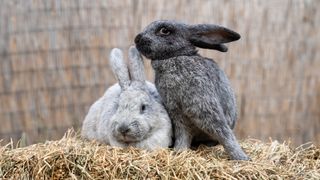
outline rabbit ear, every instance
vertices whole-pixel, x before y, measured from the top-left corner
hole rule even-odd
[[[128,73],[128,69],[123,59],[123,54],[121,50],[116,48],[113,48],[110,54],[110,63],[112,70],[118,81],[122,89],[126,89],[130,84],[129,74]]]
[[[129,48],[129,70],[131,78],[131,79],[133,82],[137,82],[145,84],[145,80],[144,67],[141,55],[140,54],[134,45]]]
[[[222,44],[230,42],[240,39],[240,35],[237,33],[231,30],[221,26],[210,24],[200,24],[198,25],[191,25],[189,28],[191,35],[189,41],[195,46],[202,48],[210,49],[214,49],[223,52],[225,52],[229,49],[224,45]]]

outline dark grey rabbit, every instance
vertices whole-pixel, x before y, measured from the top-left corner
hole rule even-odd
[[[134,40],[137,48],[143,55],[152,60],[152,66],[155,71],[155,84],[163,100],[165,106],[173,123],[175,139],[174,148],[179,149],[190,148],[192,142],[212,140],[212,143],[219,143],[223,145],[226,151],[233,160],[248,160],[248,157],[241,148],[232,131],[234,127],[237,116],[236,102],[234,93],[225,74],[212,59],[203,57],[198,54],[196,47],[216,50],[226,52],[228,48],[222,44],[230,42],[240,39],[240,34],[221,26],[209,24],[190,25],[172,21],[155,21],[146,27],[143,32],[139,33]]]

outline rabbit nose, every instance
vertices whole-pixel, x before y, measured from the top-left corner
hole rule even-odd
[[[130,128],[129,127],[125,125],[121,125],[118,129],[119,132],[124,135],[129,132],[130,132]]]
[[[142,34],[141,33],[137,35],[134,40],[135,44],[138,44],[140,41],[142,37]]]

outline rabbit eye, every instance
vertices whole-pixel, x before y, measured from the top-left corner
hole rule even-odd
[[[142,114],[142,112],[143,114],[146,109],[146,105],[144,104],[142,104],[140,110],[141,115]]]
[[[172,32],[170,30],[164,27],[160,29],[159,33],[162,35],[168,35]]]

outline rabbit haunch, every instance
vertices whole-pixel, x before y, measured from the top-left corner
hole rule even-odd
[[[213,144],[219,143],[223,145],[226,151],[232,159],[239,160],[248,160],[247,155],[243,152],[232,131],[234,127],[237,116],[236,103],[235,96],[228,79],[224,73],[213,60],[200,56],[197,52],[196,47],[219,50],[226,53],[227,47],[223,44],[240,39],[240,35],[233,31],[221,26],[209,24],[191,25],[181,23],[173,21],[155,21],[149,25],[140,33],[136,36],[135,41],[136,47],[143,55],[152,60],[152,66],[155,71],[155,83],[164,104],[173,124],[174,130],[175,141],[174,145],[175,149],[180,149],[189,148],[192,142],[196,142],[207,141]]]
[[[168,115],[161,102],[161,99],[153,83],[145,81],[144,70],[142,60],[137,50],[133,46],[129,50],[129,69],[124,62],[122,52],[118,49],[113,49],[110,55],[110,63],[113,71],[119,83],[112,86],[108,89],[103,96],[92,105],[84,121],[82,129],[82,136],[88,139],[95,139],[101,142],[115,146],[123,147],[132,146],[151,150],[156,148],[167,147],[171,144],[171,139],[172,133],[171,122]],[[131,78],[129,80],[129,71]]]

